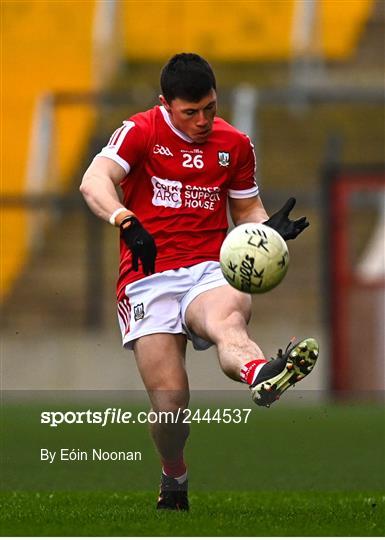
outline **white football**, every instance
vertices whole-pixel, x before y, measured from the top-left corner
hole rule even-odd
[[[238,290],[252,294],[266,292],[277,286],[283,279],[288,269],[289,261],[289,255],[286,243],[280,235],[272,228],[259,223],[245,223],[234,228],[226,237],[221,247],[220,254],[220,263],[222,272],[227,281]]]

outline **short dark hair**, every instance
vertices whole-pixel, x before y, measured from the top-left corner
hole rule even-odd
[[[181,53],[173,56],[162,69],[161,73],[160,82],[162,93],[167,102],[170,103],[173,99],[178,98],[193,102],[198,102],[209,93],[212,89],[216,90],[216,83],[215,76],[211,67],[207,61],[197,54],[191,53]]]

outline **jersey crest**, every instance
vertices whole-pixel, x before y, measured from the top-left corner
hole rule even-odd
[[[220,151],[218,153],[218,161],[220,166],[224,167],[228,167],[230,164],[230,152]]]

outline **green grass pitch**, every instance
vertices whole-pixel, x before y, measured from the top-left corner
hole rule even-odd
[[[159,474],[159,465],[147,432],[147,426],[101,430],[91,426],[69,426],[53,429],[40,426],[37,420],[42,407],[11,404],[2,409],[1,425],[4,436],[2,443],[0,510],[0,533],[4,536],[336,536],[383,536],[385,532],[384,437],[385,424],[382,404],[362,405],[316,405],[296,407],[286,405],[269,409],[254,409],[247,424],[192,425],[192,435],[188,445],[186,455],[190,470],[190,513],[156,512],[155,507]],[[137,464],[102,463],[40,464],[36,453],[42,445],[59,448],[64,445],[81,448],[86,445],[117,448],[124,437],[143,450],[143,463]]]
[[[196,536],[382,536],[385,530],[384,497],[353,493],[302,493],[296,492],[232,492],[192,493],[190,499],[192,509],[189,513],[161,512],[154,511],[154,492],[120,493],[55,493],[51,494],[17,493],[0,498],[3,518],[1,529],[3,535],[48,536]]]

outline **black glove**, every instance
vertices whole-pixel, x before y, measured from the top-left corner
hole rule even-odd
[[[296,204],[296,198],[291,197],[280,210],[271,216],[264,224],[276,230],[281,235],[284,240],[295,239],[303,230],[309,226],[309,223],[306,217],[302,217],[296,220],[289,220],[289,214],[290,212]]]
[[[134,271],[138,271],[138,260],[142,262],[143,271],[146,276],[155,272],[155,261],[157,253],[157,249],[152,235],[143,227],[138,219],[133,216],[128,216],[130,217],[124,218],[120,226],[121,235],[132,254],[132,262]]]

